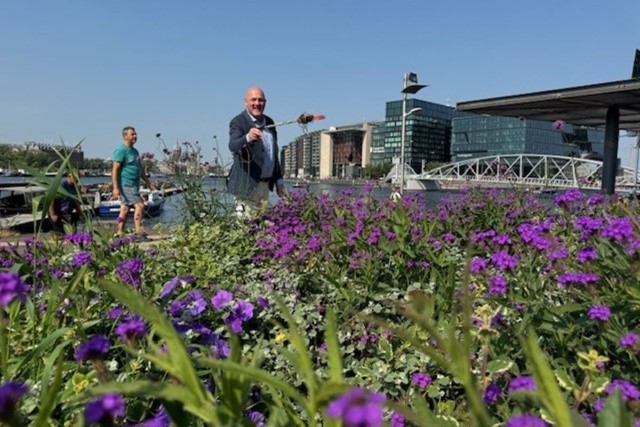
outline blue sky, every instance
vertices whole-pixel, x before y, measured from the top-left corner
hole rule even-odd
[[[355,0],[295,1],[113,1],[14,1],[4,0],[0,5],[0,142],[20,143],[28,140],[71,145],[82,139],[85,156],[108,158],[120,141],[120,128],[129,124],[138,128],[138,150],[158,152],[155,134],[160,131],[169,146],[178,141],[200,141],[206,161],[212,159],[215,134],[225,161],[228,157],[228,121],[243,108],[243,97],[247,86],[260,85],[268,98],[267,113],[277,121],[295,118],[302,112],[326,114],[326,122],[310,125],[310,130],[383,118],[386,101],[399,99],[403,73],[413,71],[430,87],[421,92],[419,98],[451,105],[463,101],[630,78],[635,49],[640,47],[639,0],[493,1],[359,1]],[[301,133],[296,125],[280,127],[279,140],[281,147]],[[634,155],[630,148],[634,140],[628,138],[622,141],[619,156],[629,165]]]

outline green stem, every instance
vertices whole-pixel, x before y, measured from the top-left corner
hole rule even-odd
[[[585,393],[589,385],[589,378],[590,377],[586,376],[585,377],[582,384],[578,394],[576,397],[576,400],[574,404],[574,409],[576,409],[577,410],[579,406],[586,396],[584,396]]]
[[[8,381],[8,342],[7,338],[8,332],[8,320],[5,312],[0,310],[0,372],[1,376],[4,381]]]

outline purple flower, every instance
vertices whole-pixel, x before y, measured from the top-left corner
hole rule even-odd
[[[483,395],[483,399],[486,404],[491,405],[495,404],[499,398],[501,394],[501,390],[499,386],[491,382],[486,388]]]
[[[513,256],[509,255],[507,251],[503,250],[493,254],[491,258],[492,263],[499,269],[502,270],[514,269],[518,265],[517,259]]]
[[[13,300],[25,301],[25,300],[28,287],[17,274],[10,272],[0,272],[0,308],[8,306]]]
[[[564,259],[568,257],[569,253],[568,249],[564,248],[561,248],[548,252],[548,259],[551,261],[555,261],[559,259]]]
[[[510,418],[505,425],[505,427],[547,427],[550,425],[540,418],[532,415],[515,415]]]
[[[107,318],[111,320],[115,320],[117,318],[122,314],[123,310],[122,306],[118,305],[112,309],[107,313]]]
[[[224,306],[231,302],[233,299],[233,295],[229,291],[223,290],[219,290],[211,299],[212,304],[215,309],[220,310]]]
[[[243,331],[243,322],[250,320],[253,316],[253,311],[254,307],[251,303],[247,301],[239,300],[231,312],[229,316],[225,319],[225,323],[228,324],[233,332],[238,334]]]
[[[597,259],[597,252],[595,248],[591,247],[587,247],[580,249],[576,254],[576,258],[580,263],[584,263],[588,261]]]
[[[206,300],[202,297],[202,293],[199,291],[193,291],[188,294],[186,299],[187,303],[186,308],[192,317],[196,317],[202,313],[206,309],[207,305]]]
[[[163,405],[155,416],[147,419],[137,424],[128,424],[127,427],[170,427],[170,420],[167,413]]]
[[[521,376],[515,378],[510,381],[508,392],[512,393],[524,391],[536,391],[536,384],[534,378],[531,376]]]
[[[28,391],[28,387],[20,382],[12,381],[0,385],[0,420],[11,418],[15,412],[16,406],[19,401]]]
[[[327,408],[327,415],[332,418],[341,419],[344,425],[348,427],[377,427],[383,425],[383,406],[385,399],[384,395],[380,393],[373,393],[361,388],[355,388],[340,396],[329,404]]]
[[[607,238],[619,241],[627,239],[633,236],[634,232],[632,223],[630,218],[626,217],[622,217],[620,218],[614,218],[610,219],[608,224],[605,225],[601,231],[601,236]]]
[[[124,417],[125,413],[125,404],[124,400],[120,395],[113,393],[108,393],[95,400],[89,402],[85,408],[85,420],[87,424],[99,423],[101,425],[112,425],[114,419]]]
[[[640,339],[640,335],[637,334],[633,332],[629,332],[620,338],[619,342],[622,347],[626,347],[633,348]]]
[[[178,276],[166,283],[158,297],[159,298],[163,298],[170,294],[175,288],[179,283],[183,286],[195,282],[195,278],[192,276]]]
[[[133,259],[124,261],[119,264],[116,269],[116,274],[126,283],[138,288],[141,283],[140,275],[142,271],[144,265],[142,260],[138,258]]]
[[[600,276],[595,273],[591,273],[572,272],[568,273],[562,274],[557,277],[559,286],[564,287],[568,285],[586,285],[598,282],[600,280]]]
[[[415,372],[412,376],[411,380],[413,384],[417,386],[422,390],[423,390],[431,384],[432,380],[432,378],[428,375],[424,373],[419,372]]]
[[[121,339],[125,343],[132,342],[136,342],[136,340],[145,336],[146,334],[146,327],[144,323],[139,317],[134,317],[129,320],[126,320],[122,322],[116,327],[115,332]]]
[[[270,304],[267,299],[261,296],[258,296],[256,299],[257,303],[263,308],[267,308],[271,305]]]
[[[611,312],[608,306],[601,304],[596,304],[589,309],[588,314],[589,318],[593,320],[599,320],[606,321],[611,316]]]
[[[629,400],[640,400],[640,392],[636,386],[629,382],[625,380],[614,380],[606,386],[605,390],[608,394],[612,394],[616,390],[620,390],[621,397],[626,401]]]
[[[507,291],[507,283],[503,276],[499,275],[495,275],[490,278],[489,283],[489,287],[488,289],[490,294],[496,296],[504,295]]]
[[[92,236],[88,233],[84,232],[77,232],[75,233],[69,233],[64,236],[64,241],[70,243],[81,245],[87,245],[93,242]]]
[[[486,268],[487,264],[487,261],[481,258],[477,257],[475,257],[471,262],[470,267],[470,271],[473,273],[478,273],[482,271]]]
[[[572,189],[564,192],[554,197],[554,202],[557,206],[561,207],[583,199],[585,197],[580,190],[576,189]]]
[[[390,427],[404,427],[405,425],[405,418],[399,413],[395,411],[391,414],[390,421]]]
[[[72,267],[78,267],[91,263],[92,259],[92,257],[91,253],[85,251],[81,251],[74,254],[72,258],[72,262],[71,263]]]
[[[265,424],[265,416],[261,413],[258,411],[249,411],[246,415],[248,419],[252,421],[256,427],[263,427]]]
[[[227,341],[222,338],[214,333],[207,341],[210,345],[212,357],[219,359],[226,359],[230,354],[230,348]]]
[[[98,359],[103,359],[105,354],[108,352],[110,345],[109,339],[102,335],[96,335],[77,347],[75,354],[76,361],[86,361]]]

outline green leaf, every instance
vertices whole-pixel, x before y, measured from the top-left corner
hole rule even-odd
[[[620,391],[618,389],[608,398],[603,410],[598,415],[598,427],[628,427],[632,425],[632,420],[626,408],[626,405],[621,396]]]
[[[226,360],[220,360],[208,358],[200,358],[195,361],[201,365],[231,371],[245,375],[255,381],[264,383],[292,399],[308,410],[308,400],[294,388],[286,382],[275,377],[262,369],[241,365],[237,363]]]
[[[553,370],[554,375],[558,382],[561,387],[568,391],[577,390],[579,387],[569,375],[565,371],[560,369]]]
[[[330,381],[338,383],[343,382],[343,368],[339,342],[336,330],[336,320],[334,312],[328,309],[326,318],[325,335],[325,339],[327,346],[327,350],[328,364],[330,372]]]
[[[296,322],[283,300],[275,294],[274,297],[282,315],[287,322],[288,331],[288,337],[291,343],[294,347],[297,353],[295,357],[291,354],[291,362],[295,360],[295,364],[298,366],[299,374],[304,378],[309,398],[307,403],[313,407],[310,412],[315,412],[315,395],[317,391],[317,380],[313,366],[312,359],[308,347]]]
[[[93,397],[112,392],[121,394],[125,396],[135,397],[154,398],[163,400],[180,402],[184,406],[185,410],[216,426],[222,425],[218,419],[215,406],[206,404],[201,406],[196,406],[191,392],[187,387],[178,384],[165,382],[165,383],[146,381],[133,381],[125,383],[110,383],[99,385],[85,392],[81,397]],[[78,400],[78,398],[72,400]]]
[[[487,369],[489,373],[493,374],[505,372],[509,370],[513,365],[513,361],[505,358],[499,358],[494,360],[493,360],[487,364]]]
[[[40,342],[38,346],[26,354],[21,358],[15,366],[11,367],[11,371],[13,372],[13,377],[20,377],[22,367],[26,365],[33,360],[41,357],[44,352],[49,351],[49,348],[62,336],[69,331],[69,328],[60,328],[50,334]]]
[[[538,343],[536,335],[531,330],[526,339],[523,339],[523,347],[534,376],[536,381],[538,395],[542,401],[545,408],[548,411],[557,427],[572,427],[570,411],[565,399],[556,383],[552,372]]]
[[[48,359],[41,384],[43,385],[42,390],[42,394],[40,410],[36,419],[33,424],[34,427],[45,427],[49,426],[49,420],[52,412],[59,398],[59,392],[61,384],[65,359],[64,354],[60,351],[71,342],[64,342],[57,347]],[[57,365],[53,382],[49,385],[50,369],[57,359]]]
[[[592,380],[589,384],[589,391],[593,393],[598,394],[602,393],[610,382],[608,378],[604,377],[600,377]]]
[[[165,340],[168,350],[166,355],[157,355],[157,359],[169,360],[170,364],[163,364],[164,368],[182,384],[189,392],[190,398],[183,402],[186,408],[199,408],[198,413],[208,409],[213,412],[202,420],[211,420],[218,421],[215,412],[215,406],[208,399],[201,382],[192,364],[190,356],[185,345],[171,323],[160,311],[158,307],[150,304],[138,293],[133,288],[102,279],[99,283],[112,295],[132,311],[138,314],[151,324],[156,333]],[[188,409],[191,413],[198,414]]]

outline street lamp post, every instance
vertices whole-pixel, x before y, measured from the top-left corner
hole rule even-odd
[[[415,112],[421,110],[421,108],[414,108],[408,112],[406,112],[406,107],[407,95],[416,93],[427,85],[418,85],[417,75],[414,73],[405,73],[403,80],[403,90],[401,91],[403,95],[402,104],[401,138],[401,144],[400,165],[401,169],[400,186],[400,193],[403,194],[405,185],[405,139],[406,117]]]

